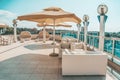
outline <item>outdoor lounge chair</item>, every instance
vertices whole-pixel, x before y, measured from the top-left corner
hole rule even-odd
[[[38,34],[38,38],[40,41],[43,40],[43,31],[40,31]],[[50,33],[46,32],[46,40],[49,40],[50,35],[48,34]]]
[[[7,45],[12,43],[13,41],[13,37],[9,36],[10,35],[6,36],[1,36],[0,34],[0,44],[3,45]]]
[[[55,41],[60,42],[62,41],[62,39],[60,35],[55,35]],[[53,35],[50,35],[50,40],[53,40]]]
[[[22,42],[26,41],[31,40],[31,33],[28,31],[22,31],[20,34],[20,41]]]

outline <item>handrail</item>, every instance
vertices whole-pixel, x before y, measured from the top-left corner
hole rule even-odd
[[[120,66],[112,61],[110,60],[108,60],[108,66],[112,67],[112,70],[113,68],[116,72],[120,73]]]
[[[110,43],[112,43],[110,44],[111,49],[109,48],[109,45],[105,45],[105,47],[108,46],[107,48],[104,49],[104,52],[108,54],[110,58],[108,59],[108,66],[111,67],[112,70],[111,73],[112,73],[113,70],[115,70],[116,71],[117,70],[118,73],[120,73],[120,64],[118,62],[120,62],[120,57],[119,57],[115,54],[115,52],[117,50],[117,51],[120,50],[120,49],[116,48],[115,45],[116,45],[116,41],[120,41],[120,38],[114,38],[114,37],[103,37],[105,41],[106,40],[107,41],[107,40],[110,40]],[[87,34],[88,40],[89,40],[88,45],[89,45],[95,48],[94,49],[98,49],[98,45],[100,44],[98,42],[99,41],[99,36],[96,36],[96,35],[90,35],[90,34]],[[81,41],[84,41],[84,34],[81,34],[79,35],[80,36],[80,39]],[[107,44],[107,43],[104,43]],[[119,61],[117,62],[117,61]],[[96,41],[97,41],[97,42]],[[97,45],[97,46],[96,45]],[[112,47],[111,47],[112,46]],[[114,73],[113,74],[114,74]]]
[[[114,38],[104,37],[104,39],[111,40],[113,41],[113,44],[111,45],[115,44],[115,41],[120,41],[120,38]],[[96,38],[94,37],[99,38],[99,36],[89,35],[87,36],[89,37],[93,37]],[[117,48],[112,48],[112,50],[115,49]],[[114,53],[114,51],[111,52]],[[113,45],[113,47],[114,47],[114,46]]]
[[[112,46],[112,52],[111,50],[112,54],[111,53],[112,60],[114,58],[120,60],[119,56],[118,58],[114,53],[114,50],[118,48],[113,47],[115,46],[115,41],[120,41],[120,38],[116,38],[110,37],[111,38],[107,37],[104,37],[105,40],[112,40],[113,41]],[[93,37],[91,40],[90,38],[90,43],[92,39],[92,45],[91,46],[95,48],[94,43],[95,45],[94,38],[98,38],[100,37],[98,36],[88,34],[87,36],[89,37]],[[103,52],[105,52],[109,54],[109,52],[105,51]],[[79,35],[83,35],[85,34],[81,34]],[[118,50],[120,50],[119,48]]]
[[[99,36],[89,35],[86,36],[95,37],[99,38]]]
[[[104,51],[108,53],[112,52],[112,53],[114,57],[113,58],[117,58],[117,59],[120,59],[119,57],[116,56],[114,53],[114,50],[116,50],[116,48],[113,46],[113,44],[115,45],[115,41],[120,41],[120,38],[114,38],[114,37],[103,37],[105,40],[110,40],[114,42],[112,43],[112,51],[108,52],[107,51]],[[99,36],[91,35],[90,34],[87,34],[88,37],[92,37],[92,39],[91,38],[89,38],[89,41],[90,41],[88,44],[90,43],[91,46],[93,46],[93,47],[98,47],[99,44],[98,43],[96,44],[94,40],[97,38],[99,39]],[[84,37],[83,36],[84,36],[84,34],[81,34],[79,36],[82,36],[80,38],[81,41],[84,41]],[[91,40],[93,40],[91,41]],[[71,32],[71,31],[70,31]],[[99,40],[98,40],[99,41]],[[97,45],[97,46],[96,45]],[[114,47],[114,48],[113,47]]]

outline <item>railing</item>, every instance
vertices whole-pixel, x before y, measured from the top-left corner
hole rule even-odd
[[[77,36],[76,32],[72,32],[70,31],[68,32],[62,32],[61,35],[62,37],[66,36],[70,36],[76,38],[77,38]]]
[[[119,80],[120,78],[120,38],[112,38],[104,37],[104,53],[105,51],[108,55],[108,67],[110,68],[108,68],[111,73],[115,75]],[[87,44],[89,44],[89,45],[94,47],[97,48],[98,48],[99,44],[99,37],[97,36],[91,35],[87,35]]]
[[[107,67],[109,71],[119,79],[120,79],[120,38],[112,38],[104,37],[104,52],[108,54],[108,67]],[[98,49],[99,47],[99,36],[91,35],[87,35],[87,44],[94,47],[94,48]],[[79,36],[79,40],[83,42],[84,42],[84,34],[80,34]],[[75,34],[77,35],[77,33],[72,33]],[[75,38],[77,37],[71,36]],[[63,36],[65,34],[64,32]]]
[[[97,36],[91,35],[87,35],[87,44],[89,44],[89,45],[94,47],[97,48],[99,47],[99,37]]]
[[[108,54],[112,56],[112,58],[118,58],[116,59],[120,60],[120,39],[118,38],[112,38],[104,37],[104,51],[108,53]],[[99,37],[98,36],[88,35],[87,38],[87,44],[88,44],[97,48],[98,48],[99,44]],[[120,66],[120,63],[116,63],[119,64]]]

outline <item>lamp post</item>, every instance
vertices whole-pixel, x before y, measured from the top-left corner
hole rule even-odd
[[[77,24],[78,32],[77,39],[78,37],[78,43],[79,41],[80,30],[81,24]]]
[[[97,16],[100,23],[100,28],[99,41],[99,50],[102,51],[104,50],[104,39],[105,27],[105,23],[106,21],[108,16],[106,15],[105,15],[108,11],[108,7],[106,5],[102,4],[98,6],[97,11],[99,15]]]
[[[16,28],[17,26],[17,22],[15,18],[13,21],[14,33],[14,42],[17,42],[17,32]]]
[[[83,17],[84,23],[83,21],[84,29],[84,39],[85,49],[86,51],[87,43],[87,32],[89,23],[88,19],[89,21],[89,16],[88,15],[84,15]]]

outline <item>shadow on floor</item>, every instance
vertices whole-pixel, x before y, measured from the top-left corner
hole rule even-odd
[[[61,74],[61,60],[56,57],[51,57],[46,55],[36,54],[23,54],[25,55],[21,55],[4,61],[0,62],[0,80],[106,80],[105,77],[106,76],[64,76],[64,78]]]

